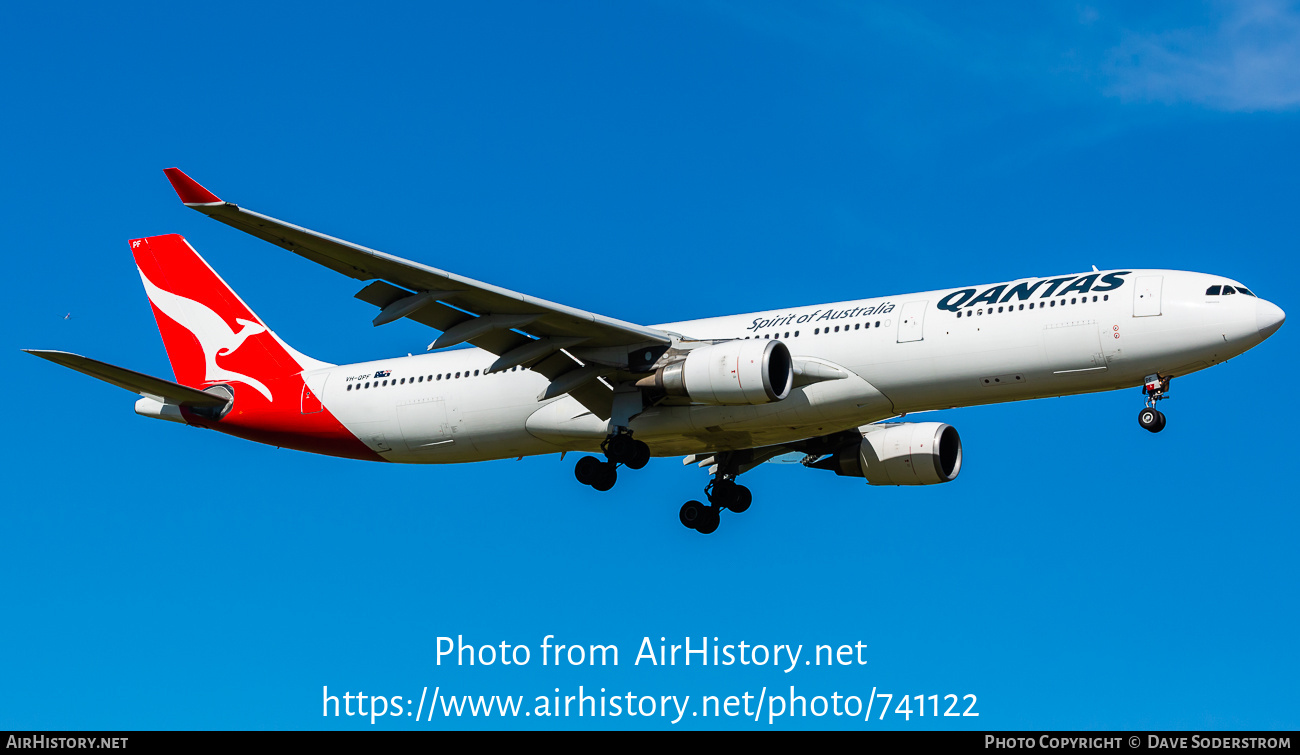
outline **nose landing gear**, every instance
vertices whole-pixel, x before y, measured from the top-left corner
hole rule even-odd
[[[1171,377],[1161,377],[1157,375],[1148,375],[1142,388],[1146,399],[1146,405],[1139,414],[1139,425],[1152,433],[1157,433],[1164,429],[1166,422],[1165,415],[1156,408],[1157,402],[1167,398]]]
[[[1160,432],[1164,427],[1166,423],[1166,419],[1163,413],[1151,407],[1147,407],[1142,410],[1139,415],[1139,424],[1145,429],[1153,433]]]

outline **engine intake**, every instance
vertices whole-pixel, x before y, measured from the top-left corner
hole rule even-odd
[[[870,485],[926,485],[952,481],[959,474],[962,460],[961,440],[955,428],[945,423],[892,423],[869,426],[864,432],[860,443],[844,448],[812,466],[832,470],[842,476],[864,477]]]
[[[637,382],[638,387],[652,388],[673,396],[686,396],[696,403],[719,405],[765,404],[781,400],[788,396],[793,383],[793,362],[788,347],[778,340],[751,340],[732,341],[697,348],[689,352],[684,359],[661,367],[652,375]]]

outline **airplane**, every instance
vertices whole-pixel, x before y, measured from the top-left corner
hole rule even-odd
[[[943,422],[887,422],[925,411],[1141,387],[1140,426],[1155,434],[1167,423],[1157,404],[1169,395],[1170,381],[1238,356],[1279,330],[1285,313],[1237,281],[1213,274],[1155,269],[1101,270],[654,325],[638,325],[522,294],[322,234],[225,202],[175,167],[164,171],[185,206],[367,284],[354,296],[376,307],[375,327],[406,318],[438,331],[424,354],[343,365],[329,364],[301,354],[276,335],[178,234],[129,241],[176,380],[165,380],[67,352],[27,352],[137,393],[136,413],[281,447],[353,459],[416,464],[456,463],[584,451],[574,469],[578,482],[604,492],[615,486],[618,468],[642,469],[652,457],[678,456],[710,471],[703,501],[689,500],[678,510],[680,523],[704,535],[717,530],[723,509],[739,514],[751,507],[752,493],[736,479],[762,463],[800,455],[804,466],[887,486],[951,483],[962,469],[962,442],[956,429]]]

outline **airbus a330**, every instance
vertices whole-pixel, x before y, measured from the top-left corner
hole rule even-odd
[[[1283,325],[1284,312],[1235,280],[1206,273],[1142,269],[1093,271],[647,326],[626,322],[505,289],[317,233],[225,202],[174,167],[165,172],[185,206],[367,284],[355,297],[378,308],[374,326],[407,318],[437,331],[425,354],[343,365],[330,364],[300,354],[269,329],[180,235],[132,239],[130,246],[177,380],[169,381],[66,352],[34,350],[29,352],[139,394],[137,413],[282,447],[352,459],[417,464],[459,463],[573,451],[588,452],[574,466],[578,482],[603,491],[614,486],[620,468],[639,470],[653,457],[679,456],[710,471],[703,502],[690,500],[678,510],[681,523],[706,535],[718,529],[721,511],[745,512],[753,496],[736,478],[763,462],[799,453],[805,466],[882,485],[926,485],[953,481],[962,469],[962,441],[953,426],[939,422],[887,422],[917,412],[1143,386],[1140,427],[1159,433],[1167,421],[1157,404],[1168,395],[1171,380],[1217,364],[1256,346]]]

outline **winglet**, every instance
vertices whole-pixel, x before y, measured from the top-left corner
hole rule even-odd
[[[199,205],[220,204],[224,202],[191,178],[178,168],[173,167],[163,170],[183,203],[187,205]]]

